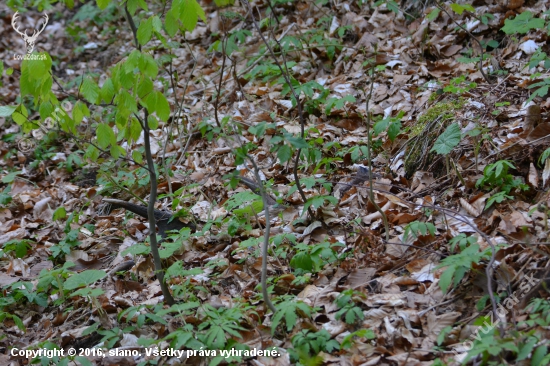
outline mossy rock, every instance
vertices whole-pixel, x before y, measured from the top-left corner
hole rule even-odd
[[[426,170],[434,160],[436,156],[435,152],[430,152],[437,138],[444,130],[449,125],[455,120],[455,113],[465,105],[466,101],[462,98],[457,100],[445,101],[437,103],[430,108],[419,117],[416,122],[411,128],[410,138],[405,153],[405,169],[406,177],[409,178],[418,170]]]

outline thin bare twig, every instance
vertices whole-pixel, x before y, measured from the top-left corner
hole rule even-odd
[[[284,55],[282,53],[285,71],[278,61],[271,46],[262,33],[260,28],[253,14],[250,4],[246,1],[240,1],[246,8],[254,26],[265,44],[277,66],[290,89],[291,92],[297,104],[301,130],[301,137],[303,140],[305,133],[305,120],[301,104],[298,96],[291,82],[290,75],[287,68]],[[297,151],[294,165],[293,174],[298,191],[305,205],[307,201],[307,198],[301,186],[298,174],[298,168],[301,152],[301,148],[298,148]],[[307,212],[313,220],[315,217],[311,207],[308,207]],[[280,47],[280,43],[275,39],[275,41]]]
[[[388,220],[386,215],[376,202],[374,198],[373,188],[372,173],[372,137],[370,133],[370,127],[371,121],[369,109],[369,103],[372,96],[374,83],[374,70],[375,62],[372,62],[371,67],[371,83],[368,96],[366,98],[366,117],[367,121],[366,126],[367,140],[368,160],[369,170],[368,174],[369,184],[369,197],[371,202],[375,207],[382,217],[384,223],[386,240],[389,242],[389,225]]]

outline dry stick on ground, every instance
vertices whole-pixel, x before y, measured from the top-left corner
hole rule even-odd
[[[253,14],[250,4],[246,1],[241,1],[242,7],[246,6],[245,10],[247,10],[248,14],[251,19],[253,24],[277,66],[290,89],[291,92],[297,105],[300,122],[301,132],[301,138],[304,139],[305,131],[304,132],[305,121],[301,104],[298,96],[290,80],[290,74],[286,66],[286,60],[283,53],[283,61],[285,65],[285,69],[284,71],[280,63],[277,59],[271,46],[262,33],[260,28]],[[293,172],[294,177],[298,191],[305,205],[307,201],[305,194],[301,186],[298,174],[298,168],[301,152],[301,148],[297,149]],[[312,220],[316,219],[310,206],[307,210]],[[282,49],[280,42],[275,39],[276,44]]]

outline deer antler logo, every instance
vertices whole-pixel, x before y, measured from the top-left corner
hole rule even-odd
[[[45,29],[49,19],[48,15],[44,12],[44,21],[41,29],[39,30],[33,29],[33,34],[29,36],[26,29],[24,33],[20,31],[18,26],[16,26],[16,21],[18,17],[18,11],[13,15],[11,24],[14,29],[17,33],[21,35],[26,44],[27,48],[27,52],[29,55],[33,51],[37,37],[41,34],[44,29]]]

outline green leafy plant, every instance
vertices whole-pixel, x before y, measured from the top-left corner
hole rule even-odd
[[[290,266],[295,269],[298,270],[299,274],[306,272],[318,272],[327,264],[333,263],[339,259],[334,248],[344,245],[340,243],[335,243],[333,244],[326,241],[315,245],[311,245],[300,243],[295,246],[296,253],[292,258],[290,262]]]
[[[120,328],[116,327],[114,327],[114,328],[106,330],[97,330],[97,334],[98,333],[103,336],[100,341],[104,343],[104,347],[108,349],[113,348],[116,343],[122,339],[124,333]]]
[[[495,103],[495,107],[509,106],[510,104],[510,102],[506,102],[508,101],[504,102],[499,102]],[[492,111],[491,114],[498,116],[501,112],[502,114],[501,110],[496,109]]]
[[[544,18],[535,18],[533,14],[529,11],[524,11],[512,19],[506,19],[504,26],[500,29],[508,35],[521,34],[525,34],[533,30],[542,30],[546,27],[547,33],[550,34],[550,22],[547,26]],[[528,103],[536,97],[544,97],[548,92],[550,88],[550,78],[545,78],[542,81],[529,85],[528,89],[539,88],[534,91],[525,103]],[[539,48],[531,57],[529,62],[525,67],[533,68],[543,61],[545,69],[550,69],[550,58]]]
[[[451,79],[448,85],[443,88],[444,92],[455,94],[463,94],[477,87],[477,84],[474,82],[466,82],[466,75],[461,75],[461,76]]]
[[[234,4],[234,0],[215,0],[215,2],[216,6],[221,8],[227,6],[233,5]]]
[[[76,274],[72,275],[65,281],[64,285],[64,289],[68,290],[72,290],[76,289],[80,287],[87,287],[97,281],[105,277],[108,274],[102,270],[87,270]]]
[[[550,156],[550,148],[547,148],[541,155],[539,159],[539,164],[542,166]]]
[[[7,319],[12,319],[14,323],[21,331],[26,332],[26,328],[21,318],[14,314],[12,314],[8,312],[0,310],[0,323],[2,323]]]
[[[411,236],[416,239],[420,235],[424,236],[428,234],[435,235],[436,229],[434,225],[430,223],[426,223],[417,221],[415,221],[408,224],[405,229],[403,236],[403,241],[407,241],[410,235]]]
[[[330,115],[331,111],[335,109],[339,110],[344,109],[347,102],[352,103],[356,102],[356,99],[353,95],[349,94],[341,98],[332,97],[327,100],[326,99],[325,112],[326,115]]]
[[[399,6],[395,1],[391,0],[379,0],[374,3],[374,6],[379,6],[383,4],[385,4],[388,10],[390,10],[395,13],[398,14],[399,12]]]
[[[198,328],[200,330],[204,330],[204,332],[197,338],[208,347],[214,349],[223,349],[226,345],[227,337],[230,336],[243,339],[239,331],[247,330],[240,325],[239,325],[243,316],[242,310],[238,307],[228,309],[224,308],[216,309],[209,305],[203,305],[201,309],[205,316]]]
[[[353,332],[349,334],[342,340],[341,347],[343,349],[347,349],[352,347],[355,338],[363,338],[367,340],[376,338],[376,336],[373,330],[369,329],[360,329],[360,330]]]
[[[481,260],[488,259],[491,255],[490,253],[491,249],[481,252],[478,244],[471,244],[459,253],[445,258],[441,262],[436,268],[437,269],[447,267],[440,276],[439,285],[442,291],[446,293],[452,281],[453,287],[456,287],[468,271],[472,269],[472,264],[479,264]]]
[[[11,185],[9,185],[1,191],[0,192],[0,206],[4,206],[8,204],[12,201],[12,196],[9,194],[11,190]]]
[[[464,250],[469,246],[473,245],[477,242],[477,238],[474,236],[466,236],[466,234],[462,233],[459,234],[448,241],[451,246],[451,251],[455,251],[456,245],[458,244],[460,250]]]
[[[340,309],[335,315],[335,319],[340,319],[343,317],[345,322],[348,324],[354,324],[364,319],[364,315],[362,309],[356,305],[357,298],[363,298],[367,297],[362,293],[353,289],[349,289],[344,291],[336,298],[336,304]]]
[[[491,190],[497,188],[501,190],[489,198],[485,207],[486,209],[492,206],[495,202],[500,203],[507,199],[514,198],[510,195],[513,189],[517,189],[525,191],[529,189],[529,186],[521,182],[521,180],[512,176],[512,175],[508,173],[509,169],[515,169],[515,166],[510,162],[506,160],[500,160],[485,167],[483,175],[476,183],[476,187]]]
[[[506,356],[507,361],[515,364],[519,364],[529,359],[530,365],[548,365],[550,362],[550,355],[543,328],[544,330],[550,323],[550,317],[549,313],[550,307],[548,300],[534,297],[528,307],[528,312],[529,316],[528,320],[522,321],[518,324],[521,331],[517,328],[504,336],[502,336],[496,323],[492,323],[491,317],[487,316],[480,317],[474,321],[474,325],[481,327],[476,332],[472,347],[468,353],[465,362],[472,359],[476,356],[480,358],[481,364],[486,365],[491,364],[496,360]],[[524,331],[525,327],[529,327]]]
[[[317,332],[312,332],[309,330],[305,329],[293,336],[291,341],[294,349],[289,349],[289,353],[292,361],[296,362],[298,361],[302,364],[311,364],[312,358],[315,359],[319,352],[324,351],[330,353],[340,349],[340,344],[335,340],[331,339],[331,335],[324,329]]]
[[[78,237],[79,231],[78,229],[73,229],[66,233],[65,238],[58,243],[49,248],[53,258],[61,258],[62,256],[70,254],[71,249],[79,245],[81,241],[78,241]]]
[[[22,299],[26,299],[30,303],[35,303],[40,306],[46,307],[48,303],[47,298],[48,298],[48,294],[41,293],[34,291],[34,285],[30,282],[19,281],[10,285],[9,288],[11,291],[11,295],[16,302]]]
[[[452,3],[450,6],[452,11],[461,16],[464,11],[468,11],[472,13],[475,13],[475,9],[472,5],[468,4],[464,4]]]
[[[65,299],[65,292],[68,291],[64,288],[64,284],[67,278],[68,278],[75,273],[68,269],[76,265],[72,262],[65,262],[62,267],[56,269],[52,269],[48,270],[44,269],[41,271],[38,277],[38,282],[36,286],[37,292],[41,292],[47,294],[54,295],[58,294],[58,299],[53,303],[57,305],[61,304]]]
[[[476,125],[473,129],[468,131],[466,134],[471,137],[474,141],[474,148],[475,162],[476,170],[478,167],[478,159],[480,150],[484,141],[492,141],[491,137],[489,133],[491,131],[487,127],[480,125]]]
[[[301,301],[297,301],[291,297],[287,296],[283,297],[282,301],[275,306],[277,310],[272,319],[272,335],[277,328],[283,321],[286,325],[287,332],[291,331],[297,323],[298,319],[298,316],[303,317],[311,317],[312,311],[315,310],[308,305]]]
[[[441,155],[448,155],[459,143],[461,139],[461,131],[460,127],[457,123],[453,123],[447,127],[443,133],[438,137],[430,151],[434,151]]]
[[[543,97],[547,95],[550,89],[550,78],[545,78],[543,81],[535,83],[529,86],[528,88],[531,89],[538,87],[540,87],[538,89],[534,91],[531,95],[526,101],[525,103],[529,103],[530,102],[536,97]]]
[[[447,174],[449,174],[450,169],[449,156],[450,152],[460,143],[462,136],[460,127],[457,123],[453,123],[447,127],[443,133],[437,138],[430,152],[434,151],[438,154],[445,156],[446,161]]]
[[[296,79],[292,78],[291,81],[292,86],[298,96],[302,93],[306,96],[305,106],[305,110],[309,113],[315,113],[319,110],[321,105],[326,103],[326,98],[330,92],[330,90],[325,88],[317,82],[312,80],[302,84]],[[288,84],[284,83],[281,93],[281,96],[286,96],[291,92],[291,88]],[[296,106],[297,102],[295,99],[293,94],[290,95],[293,106]],[[315,99],[314,96],[315,92],[320,93]],[[283,82],[282,77],[278,82]]]
[[[546,299],[540,298],[533,298],[528,306],[529,314],[529,318],[522,323],[530,327],[538,325],[542,327],[546,327],[550,326],[550,301]]]
[[[389,116],[375,123],[373,129],[374,135],[376,136],[383,132],[387,130],[388,136],[390,141],[394,141],[397,136],[401,131],[401,120],[406,112],[400,111],[397,116],[393,117]]]
[[[5,243],[2,250],[0,250],[0,258],[4,256],[13,256],[13,255],[17,258],[22,258],[26,256],[28,251],[32,248],[33,241],[25,239],[14,239]]]
[[[491,356],[496,356],[506,351],[508,351],[518,354],[519,349],[512,338],[506,338],[504,339],[500,338],[498,329],[493,326],[486,332],[479,332],[480,339],[474,341],[473,347],[469,351],[465,361],[466,362],[478,355],[481,355],[484,362],[487,362]]]
[[[531,29],[539,29],[544,28],[545,21],[540,18],[534,18],[532,13],[529,11],[524,11],[512,19],[506,19],[504,25],[501,30],[507,34],[524,34],[528,33]]]

